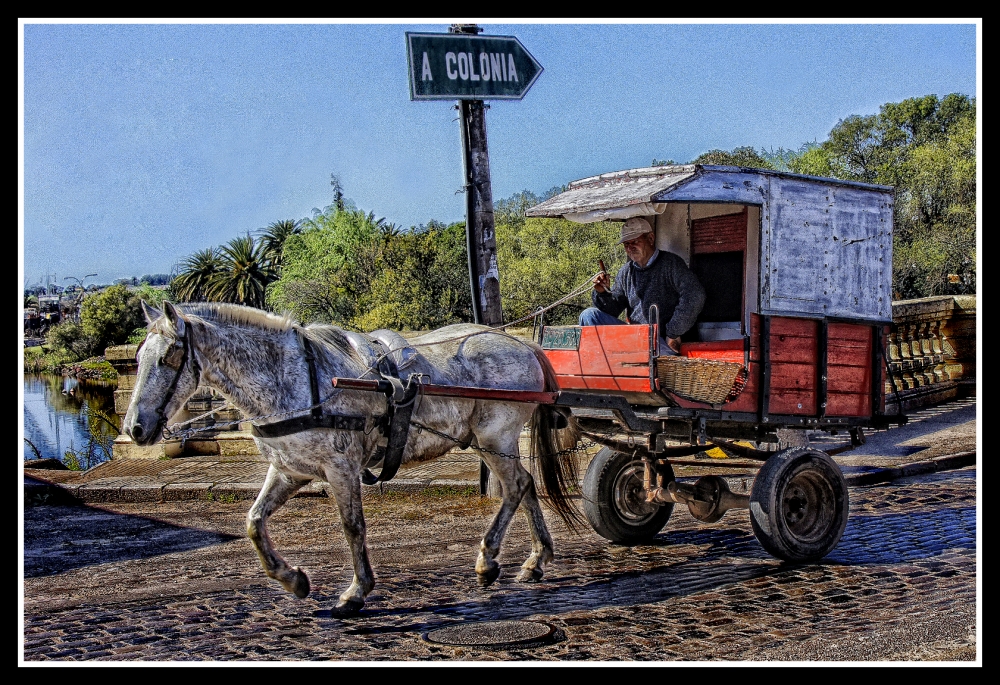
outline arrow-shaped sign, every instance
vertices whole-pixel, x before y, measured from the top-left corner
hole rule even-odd
[[[521,99],[543,70],[541,66],[514,36],[486,36],[463,34],[411,33],[406,32],[411,100],[454,99]]]

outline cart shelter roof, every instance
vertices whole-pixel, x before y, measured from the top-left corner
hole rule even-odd
[[[892,193],[892,187],[826,178],[784,173],[761,169],[730,166],[689,164],[641,168],[607,173],[574,181],[568,185],[567,190],[527,210],[526,215],[530,217],[562,217],[581,222],[604,220],[623,220],[632,216],[656,214],[663,211],[662,203],[670,201],[670,192],[688,183],[698,176],[709,175],[754,174],[786,177],[869,190]],[[732,199],[738,201],[737,192]]]

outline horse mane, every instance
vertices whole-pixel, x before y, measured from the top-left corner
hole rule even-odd
[[[284,332],[297,327],[311,340],[321,345],[330,345],[349,355],[353,355],[354,351],[342,329],[331,324],[312,323],[305,326],[297,326],[289,313],[275,314],[251,307],[229,303],[186,303],[178,306],[182,313],[219,323],[227,323],[278,332]]]

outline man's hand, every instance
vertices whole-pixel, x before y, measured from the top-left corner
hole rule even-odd
[[[681,350],[680,339],[667,337],[666,340],[668,346],[677,353],[679,354]]]
[[[609,291],[611,290],[610,278],[606,272],[602,271],[595,276],[593,280],[594,288],[598,293]]]

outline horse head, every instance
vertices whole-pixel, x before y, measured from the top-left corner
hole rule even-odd
[[[178,309],[169,302],[165,302],[163,313],[142,302],[148,333],[136,356],[138,367],[136,382],[123,423],[123,430],[137,445],[150,445],[159,440],[167,421],[180,410],[197,389],[200,376],[200,368],[192,347],[191,324],[185,320]]]

